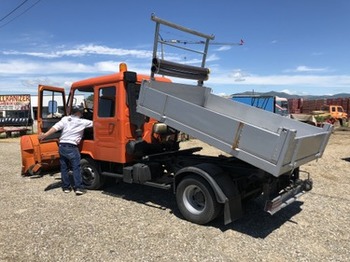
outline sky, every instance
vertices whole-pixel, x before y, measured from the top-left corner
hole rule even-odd
[[[262,92],[279,91],[299,95],[331,95],[341,93],[350,93],[350,36],[349,32],[350,20],[350,1],[346,0],[215,0],[178,0],[174,1],[158,0],[131,0],[125,1],[103,0],[0,0],[0,94],[37,94],[37,85],[41,84],[64,87],[67,91],[73,82],[84,79],[118,72],[121,61],[127,63],[129,70],[150,75],[155,25],[151,18],[152,13],[160,18],[215,37],[211,42],[207,56],[206,67],[210,68],[210,78],[204,83],[217,94],[230,94],[248,91]],[[180,40],[180,46],[197,50],[203,50],[204,46],[198,43],[199,39],[161,27],[160,35],[165,41]],[[164,59],[194,65],[201,59],[181,49],[163,47]],[[236,45],[243,39],[244,45]]]

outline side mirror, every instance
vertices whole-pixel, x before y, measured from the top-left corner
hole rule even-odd
[[[50,100],[48,103],[48,110],[49,114],[53,114],[57,112],[57,101],[53,100]]]

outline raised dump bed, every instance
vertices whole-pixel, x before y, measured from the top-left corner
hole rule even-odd
[[[277,177],[282,174],[292,170],[297,167],[322,156],[332,130],[332,126],[327,124],[322,128],[316,127],[257,108],[246,105],[212,94],[211,89],[206,87],[153,81],[144,81],[141,86],[137,109],[138,112],[164,123],[171,127],[186,133],[203,141],[235,157],[261,169]]]

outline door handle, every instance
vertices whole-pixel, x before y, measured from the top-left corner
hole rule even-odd
[[[108,130],[109,134],[112,134],[114,132],[115,124],[113,123],[109,123],[108,126]]]

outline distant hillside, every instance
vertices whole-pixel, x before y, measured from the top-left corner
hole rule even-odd
[[[313,100],[314,99],[318,99],[337,98],[350,97],[350,93],[341,93],[333,95],[325,95],[321,96],[309,95],[303,96],[297,95],[293,95],[282,92],[277,92],[273,91],[262,93],[264,92],[256,92],[246,91],[248,92],[238,93],[232,94],[231,97],[234,95],[256,95],[271,96],[275,96],[287,98],[287,99],[292,98],[301,98]]]

